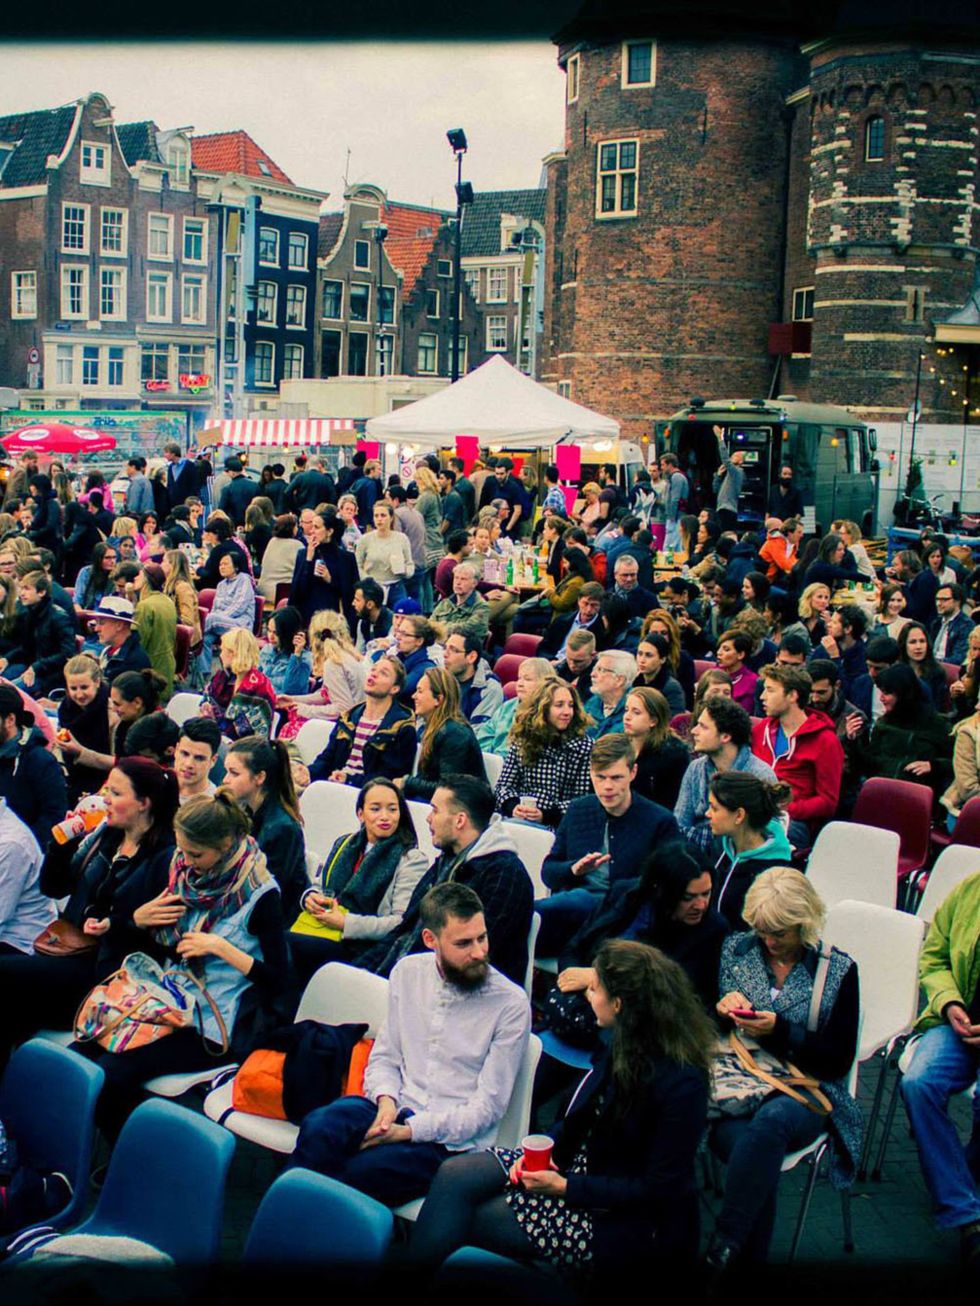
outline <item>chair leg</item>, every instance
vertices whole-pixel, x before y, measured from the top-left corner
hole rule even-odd
[[[884,1120],[877,1154],[871,1176],[873,1182],[880,1182],[882,1174],[883,1163],[899,1099],[900,1072],[896,1071],[891,1096]]]
[[[871,1109],[865,1132],[865,1139],[857,1172],[857,1180],[862,1183],[865,1179],[872,1149],[873,1140],[881,1109],[885,1087],[888,1065],[888,1057],[883,1050],[877,1055],[881,1058],[879,1073]]]
[[[841,1193],[841,1204],[842,1222],[844,1237],[844,1253],[853,1253],[855,1249],[853,1234],[852,1221],[851,1194],[849,1189],[843,1189]]]
[[[819,1170],[822,1163],[826,1148],[824,1147],[814,1154],[813,1158],[809,1163],[810,1171],[805,1187],[788,1259],[788,1263],[792,1264],[796,1258],[817,1179]]]

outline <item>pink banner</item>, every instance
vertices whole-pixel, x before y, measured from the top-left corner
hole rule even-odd
[[[465,474],[469,474],[475,461],[479,458],[480,449],[478,436],[458,435],[455,438],[455,447],[456,455],[464,460]]]
[[[566,507],[566,511],[570,517],[572,513],[576,502],[579,496],[579,492],[576,486],[562,486],[561,488],[565,497]]]
[[[560,479],[564,481],[573,481],[578,482],[581,474],[581,448],[577,445],[558,445],[555,450],[555,462],[558,468]]]
[[[518,478],[525,460],[522,456],[512,456],[513,466],[513,475]]]
[[[369,460],[379,459],[381,446],[380,441],[371,441],[358,439],[356,443],[357,452],[363,451]]]

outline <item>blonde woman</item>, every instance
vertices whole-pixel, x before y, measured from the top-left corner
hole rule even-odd
[[[813,647],[820,643],[827,631],[825,617],[831,603],[831,592],[828,586],[822,582],[816,582],[806,586],[801,595],[799,602],[799,616],[806,628]]]
[[[672,676],[678,681],[683,689],[686,703],[692,703],[695,689],[695,675],[694,660],[689,651],[682,646],[681,627],[676,617],[664,608],[654,608],[643,621],[641,638],[650,634],[662,634],[668,641],[667,662]]]
[[[980,708],[958,723],[953,730],[953,781],[939,799],[948,812],[947,827],[951,834],[964,805],[980,793]]]
[[[472,729],[461,713],[458,683],[454,675],[441,668],[432,667],[421,676],[414,694],[415,713],[421,725],[420,748],[415,772],[401,783],[406,798],[430,800],[444,777],[461,774],[487,780],[479,744]]]
[[[190,627],[192,631],[191,644],[193,646],[200,642],[202,635],[197,591],[194,585],[187,555],[181,550],[174,548],[166,551],[163,556],[162,565],[165,577],[163,593],[172,599],[177,610],[179,622]]]
[[[489,717],[474,729],[483,752],[506,756],[509,748],[509,738],[516,714],[531,698],[544,681],[556,678],[557,674],[553,665],[546,658],[528,657],[521,662],[516,679],[516,693],[514,697],[504,700]]]
[[[877,574],[873,564],[862,541],[862,533],[860,527],[853,521],[842,519],[832,523],[831,532],[840,534],[854,559],[858,570],[862,577],[872,581],[877,581]]]
[[[236,627],[222,635],[219,649],[221,666],[208,683],[200,710],[201,715],[216,720],[223,734],[232,740],[255,734],[268,737],[276,705],[276,693],[268,677],[258,670],[260,655],[259,644],[252,632],[242,627]]]
[[[599,498],[601,490],[598,484],[594,482],[588,482],[582,488],[582,497],[584,501],[584,505],[581,510],[573,515],[587,531],[593,532],[601,513]]]
[[[496,809],[505,816],[556,829],[573,798],[591,794],[590,764],[593,742],[587,733],[590,720],[574,687],[556,678],[550,678],[539,686],[516,716],[510,735],[510,745],[495,792]]]
[[[331,610],[322,610],[314,615],[309,628],[313,677],[320,682],[317,689],[307,694],[278,696],[278,707],[289,709],[289,719],[280,732],[279,738],[293,739],[307,719],[336,719],[365,700],[364,682],[367,664],[352,642],[346,619]]]

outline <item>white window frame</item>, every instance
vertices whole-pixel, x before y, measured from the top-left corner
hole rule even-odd
[[[146,256],[149,261],[166,262],[172,262],[174,257],[174,218],[172,214],[152,212],[147,214],[147,252]],[[160,230],[161,220],[166,232],[166,253],[153,252],[153,240],[154,232]]]
[[[481,301],[480,296],[481,272],[481,268],[468,268],[463,271],[464,286],[468,288],[474,303],[479,304]]]
[[[275,383],[275,343],[268,341],[256,341],[254,348],[254,385],[272,387]],[[265,349],[269,351],[269,380],[259,380],[258,369],[260,350],[264,353]]]
[[[128,224],[129,210],[125,208],[118,208],[111,206],[102,206],[100,210],[100,222],[99,253],[101,258],[126,258],[128,254]],[[120,249],[107,248],[105,242],[106,226],[106,214],[120,215],[121,220],[118,226],[120,234]]]
[[[627,40],[622,43],[621,88],[627,90],[652,87],[656,85],[657,61],[657,42],[653,39],[645,39],[641,40]],[[650,46],[650,76],[648,80],[642,81],[628,81],[629,65],[629,48],[638,46]]]
[[[125,321],[127,317],[127,268],[119,266],[99,266],[99,319],[103,321]],[[108,312],[104,311],[103,287],[105,279],[108,275],[118,288],[114,297],[115,306],[113,311]]]
[[[506,314],[488,314],[486,320],[486,343],[485,347],[487,352],[506,352],[509,347],[509,334],[508,318]],[[502,329],[504,344],[493,344],[493,323],[503,323]]]
[[[340,286],[339,313],[334,316],[327,315],[324,310],[323,294],[321,291],[321,302],[320,306],[322,319],[328,321],[342,321],[344,317],[345,293],[345,283],[341,280],[336,280],[332,278],[326,278],[323,283],[324,290],[328,284]]]
[[[192,161],[190,144],[185,138],[178,136],[171,139],[168,143],[166,149],[165,163],[170,175],[170,184],[176,189],[189,189]]]
[[[165,381],[169,383],[172,364],[170,346],[162,342],[144,341],[141,345],[139,364],[139,375],[141,385],[145,385],[146,381]],[[149,352],[155,363],[162,358],[165,362],[164,375],[156,376],[156,367],[152,368],[154,375],[149,377],[143,377],[143,367],[144,357]]]
[[[283,373],[283,380],[290,379],[302,379],[304,374],[305,353],[303,344],[293,343],[288,343],[284,346]],[[298,371],[293,365],[298,358]]]
[[[397,292],[397,287],[393,285],[384,285],[379,288],[379,292],[376,298],[376,311],[379,326],[389,327],[394,331],[396,325],[398,301]],[[391,294],[391,318],[382,320],[382,297]]]
[[[792,302],[791,321],[813,321],[812,306],[815,287],[811,285],[794,288]],[[811,311],[809,315],[805,314],[806,299],[809,294]],[[798,305],[803,311],[798,311]]]
[[[200,375],[207,371],[208,363],[208,349],[206,345],[202,344],[188,344],[178,345],[176,351],[176,365],[178,377],[182,374]],[[200,353],[200,365],[181,358],[181,354],[193,350]]]
[[[76,256],[86,255],[90,253],[91,204],[65,200],[62,204],[61,223],[61,252]],[[78,245],[70,245],[66,243],[66,228],[67,214],[69,209],[79,210],[82,215],[82,243]]]
[[[468,337],[462,334],[459,336],[458,347],[459,351],[458,356],[459,361],[458,366],[458,373],[460,377],[466,375],[468,370]],[[450,356],[452,352],[452,345],[450,342]]]
[[[123,388],[125,381],[125,350],[120,346],[109,346],[106,351],[105,369],[106,375],[106,386],[113,388]],[[114,366],[118,366],[118,381],[112,381]],[[113,358],[113,352],[119,354],[118,358]]]
[[[181,322],[187,324],[207,325],[207,281],[206,276],[203,272],[187,273],[181,277]],[[192,313],[188,311],[188,291],[196,284],[198,292],[198,312]]]
[[[426,288],[426,315],[431,319],[438,320],[441,316],[441,298],[440,291],[435,288]],[[430,310],[430,297],[435,296],[435,311]]]
[[[639,164],[640,144],[637,138],[628,137],[599,141],[596,146],[596,167],[595,216],[601,220],[630,218],[638,216]],[[602,210],[603,178],[610,175],[616,178],[616,203],[612,210]],[[621,207],[622,187],[622,177],[632,174],[634,178],[634,207],[629,209]],[[631,144],[635,147],[634,166],[625,168],[620,166],[620,158],[622,146]],[[612,169],[602,169],[602,151],[614,146],[616,153],[616,167]]]
[[[80,385],[84,388],[98,388],[101,383],[101,376],[102,366],[101,351],[98,346],[88,345],[82,347],[81,362]],[[96,371],[94,380],[86,381],[86,363],[90,363],[92,359],[86,359],[86,351],[93,353]]]
[[[487,271],[487,286],[486,303],[507,303],[510,278],[510,269],[506,267],[489,267]],[[503,294],[498,294],[493,293],[495,278],[503,278]]]
[[[354,253],[353,266],[356,271],[371,271],[371,241],[362,239],[356,239],[354,243]],[[366,251],[366,262],[359,262],[359,254],[363,247]]]
[[[11,271],[11,319],[16,320],[30,320],[37,318],[37,270]]]
[[[109,186],[111,182],[111,149],[109,144],[104,142],[91,141],[83,139],[80,143],[79,156],[79,179],[81,184],[86,185]],[[103,163],[99,166],[85,161],[86,151],[101,151],[103,156]]]
[[[60,317],[65,320],[85,321],[89,320],[90,295],[89,274],[89,266],[85,264],[71,264],[63,263],[61,267],[60,286]],[[81,308],[77,311],[70,311],[70,295],[68,294],[69,274],[75,272],[80,273],[81,298]]]
[[[296,232],[289,232],[287,242],[287,267],[296,270],[307,271],[309,266],[309,238],[306,233]],[[294,242],[302,242],[302,261],[298,262],[293,261]]]
[[[307,294],[307,287],[299,283],[288,283],[286,287],[285,304],[285,325],[288,330],[306,330]],[[297,301],[299,306],[298,320],[291,320],[291,311],[295,309],[295,304],[291,304],[291,298]]]
[[[577,102],[579,95],[581,67],[580,54],[576,53],[569,57],[566,64],[566,103],[571,104]]]
[[[208,250],[209,224],[207,218],[185,216],[183,220],[182,239],[182,262],[197,266],[206,266],[208,261]],[[189,233],[193,239],[200,239],[201,257],[193,257],[188,254],[188,247],[187,243]],[[187,233],[189,223],[200,228],[199,238],[196,232]]]
[[[148,322],[170,323],[173,319],[173,274],[169,272],[163,272],[154,270],[147,273],[146,290],[146,318]],[[165,310],[161,313],[154,313],[151,309],[151,290],[153,286],[163,286],[165,290]]]
[[[55,384],[59,387],[63,386],[69,387],[74,385],[74,372],[75,350],[73,345],[67,344],[57,344],[55,352]]]
[[[276,325],[278,314],[278,284],[271,281],[258,281],[256,291],[255,323],[265,325]],[[263,301],[265,301],[265,307],[263,310]],[[271,295],[267,292],[271,291]]]
[[[267,227],[260,227],[257,243],[258,264],[263,266],[280,267],[280,233],[277,228]],[[275,259],[266,258],[262,256],[263,237],[271,236],[274,240]]]
[[[437,258],[436,272],[437,276],[443,278],[450,278],[454,275],[453,262],[452,258]]]
[[[417,348],[417,371],[419,375],[436,375],[438,371],[438,334],[433,332],[419,333]],[[423,366],[423,347],[432,353],[433,364],[430,368]],[[423,346],[424,341],[432,344]]]
[[[372,312],[372,290],[371,283],[367,282],[351,282],[350,287],[350,293],[348,301],[348,314],[350,322],[356,322],[360,324],[372,321],[371,310]],[[354,318],[352,313],[353,295],[354,289],[363,289],[367,291],[367,295],[366,314],[364,318]]]

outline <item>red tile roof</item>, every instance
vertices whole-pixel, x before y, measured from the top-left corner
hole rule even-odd
[[[407,299],[413,290],[433,249],[440,226],[450,215],[446,211],[404,204],[386,204],[383,213],[383,220],[389,228],[385,247],[390,261],[403,275],[403,297]]]
[[[264,152],[244,130],[191,137],[193,167],[206,171],[237,173],[260,179],[268,179],[291,185],[292,181],[278,165]]]
[[[318,248],[318,258],[324,258],[332,252],[343,223],[343,214],[338,212],[321,215],[319,221]]]

